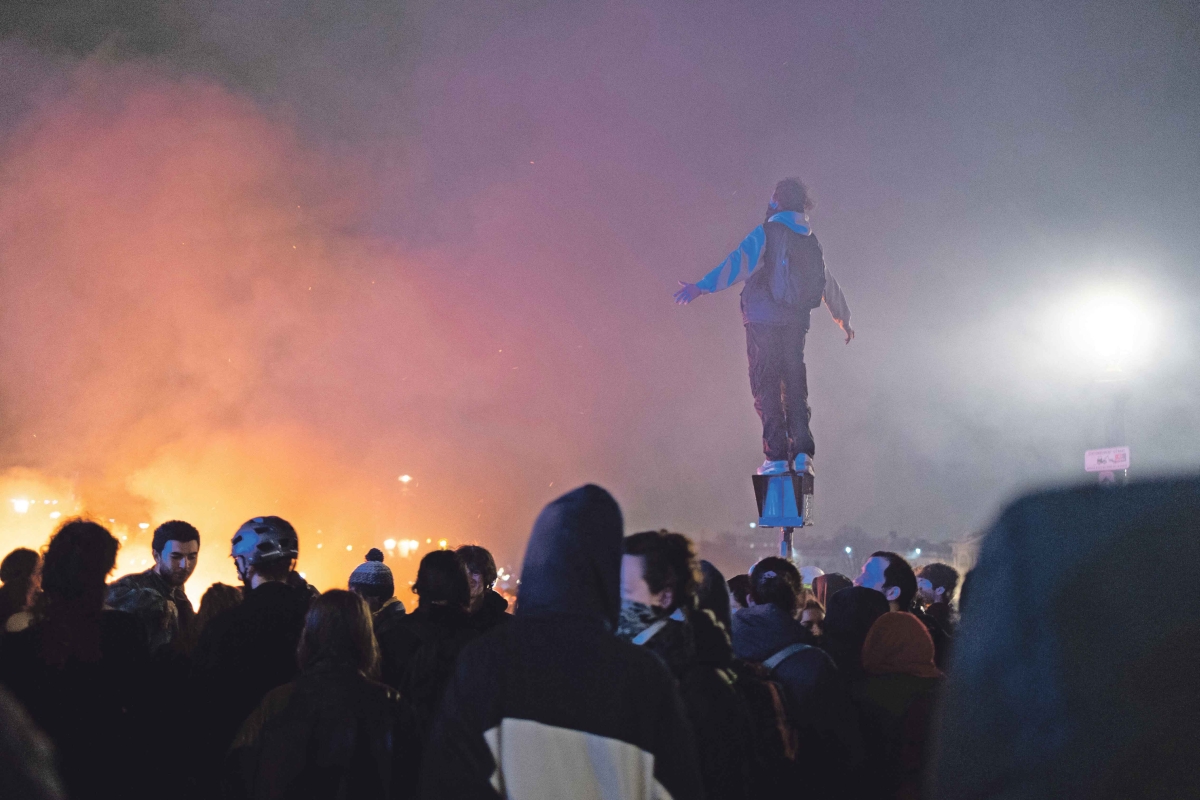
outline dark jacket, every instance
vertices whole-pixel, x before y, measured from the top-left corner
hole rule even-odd
[[[483,633],[498,625],[506,623],[512,620],[512,615],[507,612],[509,604],[505,598],[491,589],[486,589],[479,608],[470,614],[471,624],[478,632]]]
[[[325,662],[310,667],[295,681],[271,690],[241,726],[226,760],[224,797],[236,800],[324,799],[387,800],[415,795],[419,754],[416,725],[410,708],[391,687],[370,680],[352,666]]]
[[[901,674],[869,675],[854,689],[854,700],[859,710],[867,762],[870,767],[864,774],[867,784],[863,795],[882,800],[919,800],[924,769],[927,762],[927,744],[935,696],[942,679]]]
[[[383,662],[382,671],[383,682],[393,687],[413,706],[424,732],[431,726],[446,685],[453,673],[455,663],[463,647],[478,635],[465,610],[457,607],[424,603],[410,614],[398,619],[378,637]]]
[[[422,796],[430,799],[518,797],[641,797],[657,783],[675,800],[701,797],[702,791],[691,729],[674,679],[655,655],[612,635],[620,608],[620,572],[623,523],[618,505],[605,490],[587,485],[554,501],[538,517],[526,551],[515,621],[494,629],[464,649],[434,728],[422,772]]]
[[[822,250],[814,234],[801,235],[780,222],[768,222],[763,225],[766,241],[763,267],[755,271],[747,280],[741,294],[741,306],[744,324],[799,325],[807,329],[809,325],[810,310],[820,305],[824,294],[826,278]]]
[[[186,639],[196,617],[196,611],[182,588],[169,583],[153,568],[127,576],[109,584],[107,599],[103,601],[107,606],[135,615],[146,628],[151,651],[160,649],[181,637]],[[164,603],[174,604],[177,623],[173,626],[163,626]]]
[[[105,610],[99,615],[99,661],[87,661],[72,655],[61,667],[43,662],[40,648],[47,625],[40,621],[18,633],[5,634],[0,641],[0,682],[14,694],[40,728],[52,739],[68,795],[74,799],[148,796],[149,787],[140,779],[131,779],[128,770],[130,753],[145,752],[149,743],[148,697],[144,694],[149,653],[143,628],[135,618],[121,611]]]
[[[862,745],[855,712],[847,690],[831,658],[812,644],[811,636],[791,615],[771,603],[738,610],[733,617],[733,651],[736,656],[749,661],[761,663],[790,645],[801,644],[802,648],[779,663],[771,674],[786,690],[790,714],[803,745],[800,751],[801,769],[813,777],[814,785],[836,792],[836,786],[850,779],[852,772],[862,762]]]
[[[392,598],[373,614],[373,627],[377,640],[384,634],[400,624],[407,614],[404,604],[396,598]]]
[[[193,672],[196,694],[200,704],[197,710],[198,756],[201,771],[215,770],[241,723],[258,705],[267,692],[294,679],[298,672],[296,653],[311,595],[306,588],[282,582],[269,582],[246,592],[242,603],[210,620],[202,633],[194,658]]]

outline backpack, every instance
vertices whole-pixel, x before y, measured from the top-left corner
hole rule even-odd
[[[782,685],[772,677],[773,670],[789,656],[803,648],[803,644],[794,644],[778,652],[761,664],[735,659],[732,668],[737,677],[736,687],[748,710],[752,721],[753,740],[751,750],[756,755],[750,796],[767,800],[795,791],[798,779],[796,761],[799,750],[799,737],[788,713],[785,691]]]

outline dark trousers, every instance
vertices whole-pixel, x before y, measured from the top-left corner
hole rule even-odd
[[[746,324],[750,382],[756,409],[762,422],[764,451],[766,458],[777,461],[786,460],[800,454],[814,455],[815,446],[809,426],[810,410],[807,401],[808,394],[804,347],[808,326],[799,322],[786,325]]]

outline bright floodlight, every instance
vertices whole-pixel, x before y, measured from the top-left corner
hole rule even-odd
[[[396,548],[397,544],[396,540],[392,538],[388,538],[383,543],[385,548],[390,551]]]
[[[31,501],[24,499],[12,499],[11,502],[16,513],[23,514],[28,512]]]
[[[850,555],[852,552],[852,548],[849,546],[845,546],[844,550],[847,555]]]
[[[1065,336],[1078,354],[1092,361],[1102,369],[1116,371],[1135,365],[1147,355],[1153,342],[1155,330],[1155,317],[1144,301],[1131,292],[1115,289],[1102,289],[1083,295],[1076,303],[1069,307],[1064,317]]]
[[[412,481],[412,477],[408,474],[400,475],[398,480],[403,483],[406,484]]]

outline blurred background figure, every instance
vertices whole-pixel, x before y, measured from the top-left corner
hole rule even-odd
[[[815,599],[808,599],[800,611],[799,622],[806,629],[816,642],[820,643],[823,632],[823,623],[825,616],[825,608]]]
[[[917,598],[928,615],[932,617],[947,634],[953,635],[954,625],[952,603],[959,580],[959,573],[952,567],[943,563],[933,563],[921,567],[917,572]]]
[[[750,580],[748,574],[740,574],[732,577],[727,581],[729,596],[732,609],[735,613],[738,610],[749,607],[748,596],[750,588]]]
[[[308,610],[298,650],[299,675],[295,680],[270,691],[240,728],[226,761],[224,796],[230,800],[273,800],[300,796],[312,800],[392,800],[415,795],[420,752],[416,724],[410,708],[395,690],[379,682],[379,653],[373,632],[371,614],[364,600],[354,592],[333,589],[315,599]]]
[[[818,577],[824,575],[824,571],[820,567],[811,566],[804,566],[799,568],[803,587],[807,589],[812,589],[814,580]]]
[[[41,559],[36,551],[26,548],[17,548],[8,554],[0,564],[0,613],[0,631],[16,632],[27,627],[32,618],[29,610],[40,587],[40,579],[39,568]]]
[[[467,612],[470,599],[470,585],[465,564],[455,551],[435,550],[422,557],[412,591],[418,595],[418,606],[413,612],[397,619],[394,625],[379,633],[383,681],[397,690],[413,707],[424,735],[431,727],[446,685],[452,675],[457,657],[462,648],[478,634]]]
[[[507,613],[508,601],[493,589],[498,573],[494,559],[490,551],[478,545],[462,545],[456,551],[466,567],[470,585],[471,597],[468,610],[473,626],[481,633],[511,620],[513,615]]]
[[[366,554],[364,562],[356,567],[350,575],[348,583],[349,589],[363,598],[372,614],[374,630],[377,636],[397,623],[407,613],[404,604],[395,596],[394,577],[392,571],[384,562],[384,554],[377,548],[371,548]]]
[[[233,586],[219,582],[211,585],[204,593],[201,598],[200,607],[197,613],[192,633],[197,641],[210,621],[224,612],[233,608],[242,602],[243,594],[241,587]]]
[[[829,598],[838,592],[853,585],[851,579],[839,573],[828,573],[815,577],[812,585],[815,598],[823,607],[828,607]]]

